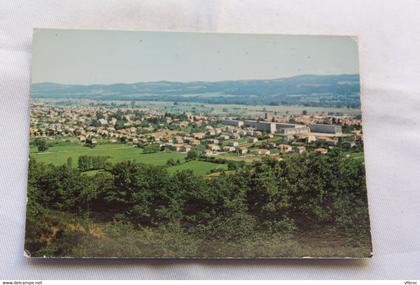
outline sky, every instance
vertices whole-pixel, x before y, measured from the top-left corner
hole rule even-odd
[[[233,34],[112,31],[34,29],[32,75],[32,83],[49,82],[68,84],[101,84],[161,81],[212,81],[258,79],[272,79],[305,74],[359,74],[357,42],[352,37],[340,36],[312,36]]]

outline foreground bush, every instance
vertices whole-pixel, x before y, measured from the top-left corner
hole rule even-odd
[[[298,255],[311,250],[298,242],[301,234],[325,231],[332,237],[344,234],[351,237],[356,247],[365,247],[366,243],[359,243],[360,239],[370,242],[365,175],[363,161],[345,157],[338,152],[331,151],[327,156],[317,154],[290,156],[281,162],[268,159],[209,178],[196,176],[190,171],[180,171],[171,176],[164,167],[146,165],[129,161],[118,163],[94,176],[86,176],[77,170],[65,165],[58,167],[30,161],[28,188],[28,215],[26,248],[36,255],[83,256],[278,256]],[[332,247],[345,247],[351,243],[333,242]],[[321,249],[319,254],[330,254]]]

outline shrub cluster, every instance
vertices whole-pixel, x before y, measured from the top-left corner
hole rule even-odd
[[[82,175],[79,158],[79,170],[64,165],[59,167],[30,160],[28,196],[28,229],[27,248],[32,250],[32,254],[42,253],[45,248],[39,245],[39,241],[36,237],[44,226],[39,223],[39,216],[46,216],[55,211],[69,213],[73,217],[90,217],[102,223],[122,223],[141,231],[144,236],[150,231],[149,238],[161,238],[166,226],[169,232],[177,232],[182,240],[200,240],[200,244],[191,243],[191,247],[202,247],[207,241],[217,241],[224,245],[234,242],[241,243],[260,240],[264,236],[287,235],[297,231],[301,232],[319,227],[328,226],[331,230],[360,233],[367,233],[369,229],[365,175],[363,161],[347,157],[333,151],[326,155],[313,154],[288,157],[281,161],[267,159],[229,171],[210,178],[196,176],[189,170],[180,171],[172,175],[167,172],[166,168],[127,161],[113,165],[108,171],[102,171],[93,176]],[[184,248],[182,252],[191,252]]]
[[[104,169],[110,166],[108,159],[111,157],[107,156],[93,156],[83,155],[79,157],[78,162],[78,169],[82,172],[90,170],[95,170]]]

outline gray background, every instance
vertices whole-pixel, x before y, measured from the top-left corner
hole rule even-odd
[[[196,0],[135,1],[131,0],[77,0],[45,1],[1,0],[0,5],[0,239],[0,279],[44,279],[79,278],[84,279],[197,278],[292,279],[296,278],[317,279],[356,279],[363,278],[420,279],[420,55],[420,1],[398,0],[345,0],[289,0],[285,1],[267,0],[220,1]],[[54,260],[29,261],[23,257],[24,224],[28,145],[29,101],[32,27],[138,30],[264,33],[358,35],[360,48],[360,65],[369,197],[374,249],[374,258],[365,261],[325,260],[241,261],[184,261]]]

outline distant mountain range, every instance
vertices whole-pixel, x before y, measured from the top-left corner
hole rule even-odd
[[[70,85],[52,83],[33,83],[32,88],[32,98],[78,99],[109,100],[127,100],[189,102],[220,104],[285,105],[296,105],[326,107],[351,107],[355,108],[360,106],[360,92],[359,75],[304,75],[284,78],[265,80],[247,80],[206,82],[202,81],[188,82],[173,82],[169,81],[143,82],[127,84],[123,83],[114,84]]]

